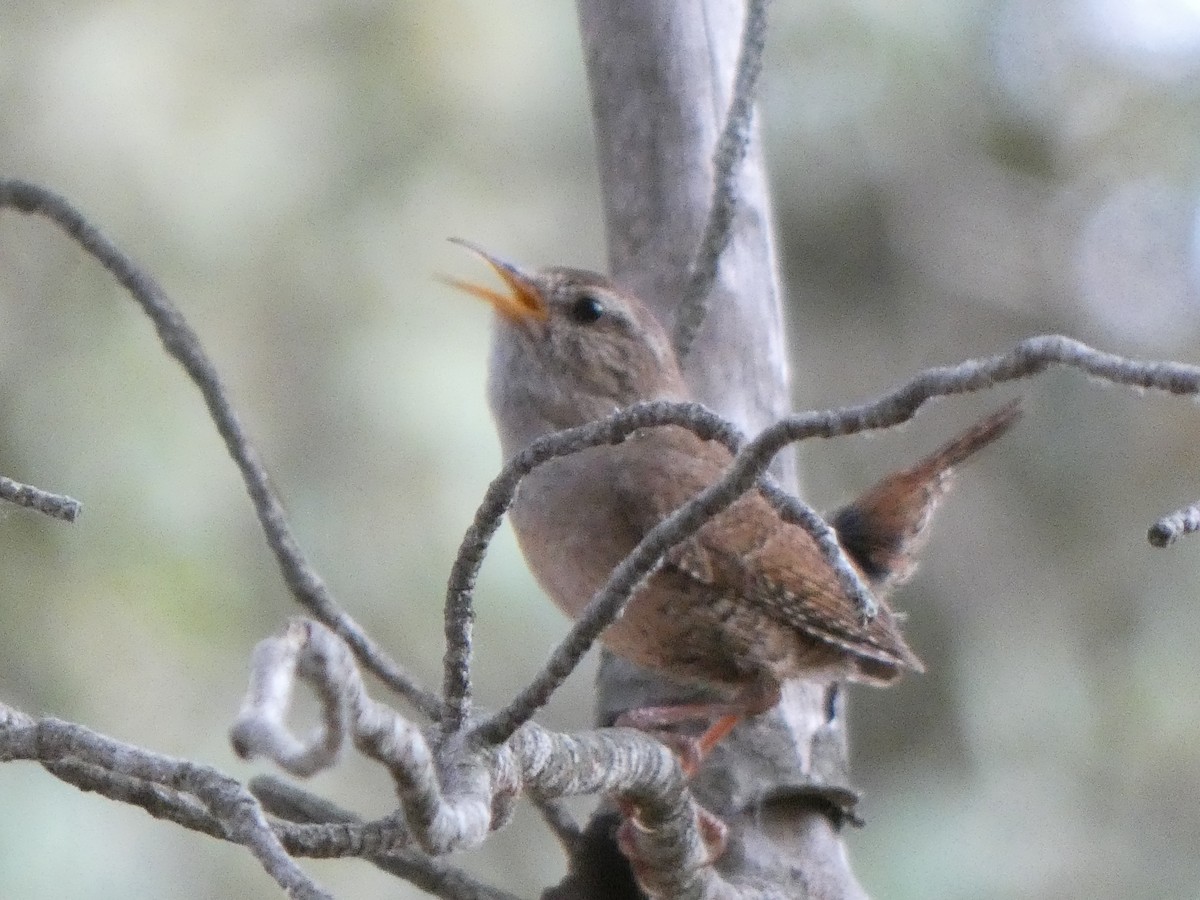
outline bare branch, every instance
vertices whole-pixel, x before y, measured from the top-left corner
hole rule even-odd
[[[617,413],[602,421],[549,435],[536,441],[509,461],[489,485],[472,524],[464,536],[450,574],[445,605],[446,648],[444,660],[444,708],[441,718],[444,727],[452,732],[463,728],[471,712],[471,627],[473,620],[473,594],[477,578],[489,545],[512,502],[521,479],[545,462],[598,445],[619,443],[635,430],[657,424],[683,424],[694,419],[707,421],[714,429],[699,436],[736,445],[741,437],[717,417],[696,404],[657,403],[639,405]]]
[[[53,493],[0,476],[0,499],[37,511],[54,518],[73,523],[81,513],[82,505],[79,501],[67,496]]]
[[[713,157],[714,180],[712,197],[704,232],[691,267],[688,280],[678,304],[672,343],[680,362],[685,360],[706,317],[708,303],[722,255],[731,238],[733,220],[739,205],[738,175],[750,143],[755,104],[755,89],[761,71],[767,31],[766,0],[748,0],[741,44],[730,106]]]
[[[445,711],[441,720],[447,729],[461,728],[470,713],[470,661],[473,588],[486,550],[511,502],[521,479],[545,462],[595,446],[620,443],[638,429],[671,425],[687,428],[706,440],[717,440],[736,453],[743,437],[729,422],[699,404],[657,401],[634,405],[603,420],[542,437],[511,459],[491,484],[462,543],[451,574],[446,603]],[[629,596],[654,569],[663,554],[690,535],[747,489],[722,479],[723,493],[713,501],[702,501],[700,495],[649,534],[613,574],[547,664],[545,671],[507,708],[473,731],[472,738],[491,745],[501,743],[542,705],[574,668],[599,634],[619,613]],[[836,536],[817,514],[758,471],[752,479],[761,477],[765,493],[787,519],[810,529],[842,580],[843,586],[867,613],[874,609],[874,600],[836,541]]]
[[[63,774],[73,782],[154,811],[162,801],[170,805],[177,795],[187,794],[195,799],[178,805],[179,814],[160,816],[244,845],[257,857],[261,865],[290,896],[307,900],[329,900],[330,896],[295,864],[272,830],[259,803],[238,782],[212,768],[163,756],[109,738],[75,724],[51,718],[36,719],[0,704],[0,761],[23,759],[38,761],[54,774]],[[135,787],[136,780],[164,787],[164,791]],[[201,810],[206,810],[211,820],[206,819]]]
[[[163,758],[145,750],[118,743],[74,724],[49,720],[41,722],[15,710],[0,705],[0,760],[34,759],[55,776],[81,789],[140,807],[151,815],[222,840],[247,843],[230,822],[243,813],[221,815],[221,808],[248,803],[240,786],[227,777],[182,761]],[[367,823],[321,799],[286,785],[261,779],[253,785],[255,795],[265,796],[264,809],[289,821],[270,824],[285,854],[318,858],[361,857],[445,900],[516,900],[509,894],[481,883],[455,867],[404,845],[412,841],[403,822],[391,818]],[[78,746],[67,751],[40,741],[47,734],[73,732],[76,744],[85,748],[106,745],[117,752],[86,753],[88,760],[80,759]],[[235,798],[214,808],[191,788],[199,778],[215,782],[214,792],[231,792]],[[263,864],[288,889],[287,872],[282,878],[274,869],[297,868],[272,857],[272,865]],[[289,888],[295,897],[324,897],[325,893],[307,893]],[[267,845],[268,853],[278,855],[270,840],[261,835],[255,839]],[[195,771],[172,776],[187,766]]]
[[[287,517],[258,454],[231,403],[219,375],[194,331],[158,284],[64,198],[40,186],[14,179],[0,179],[0,207],[12,207],[22,212],[40,214],[56,224],[108,270],[130,293],[153,323],[166,352],[180,364],[199,389],[216,426],[242,476],[270,548],[292,594],[303,608],[344,638],[366,667],[427,716],[436,717],[440,709],[439,700],[399,667],[336,602],[325,583],[305,557],[288,524]]]
[[[787,443],[813,436],[831,437],[871,429],[890,427],[910,419],[923,404],[934,397],[981,391],[1005,382],[1031,377],[1053,366],[1071,367],[1100,380],[1139,389],[1158,390],[1176,395],[1200,395],[1200,367],[1170,361],[1136,360],[1101,352],[1077,340],[1061,335],[1040,335],[1021,341],[1010,352],[946,367],[931,368],[876,401],[835,411],[790,417],[765,430],[752,444],[759,445],[755,453],[768,459]],[[1162,518],[1149,529],[1148,540],[1156,546],[1167,546],[1181,535],[1200,530],[1200,505],[1192,505]]]
[[[346,722],[358,748],[388,766],[396,781],[407,826],[394,817],[337,832],[318,830],[284,835],[289,849],[306,855],[395,853],[412,839],[433,855],[477,844],[504,822],[512,799],[523,789],[546,801],[573,795],[602,793],[618,795],[629,808],[637,835],[634,840],[655,874],[647,883],[667,885],[670,896],[715,896],[711,886],[726,884],[708,863],[710,853],[703,836],[703,823],[712,819],[695,804],[675,756],[663,745],[639,731],[610,727],[577,735],[560,735],[527,722],[502,748],[476,750],[459,735],[434,728],[427,737],[394,711],[367,698],[357,667],[340,639],[316,622],[295,622],[277,641],[287,645],[286,651],[256,654],[256,662],[278,669],[278,678],[328,682],[317,690],[323,704],[336,703],[349,713],[324,711],[325,722]],[[288,742],[272,739],[247,747],[271,727],[285,728],[286,709],[254,709],[233,729],[239,752],[286,747]],[[274,704],[291,695],[290,689],[263,693],[252,687],[251,694]],[[285,811],[295,811],[295,798],[285,799]],[[301,814],[312,810],[312,801],[305,797]]]
[[[1092,377],[1118,385],[1195,396],[1200,394],[1200,367],[1171,361],[1135,360],[1101,352],[1077,340],[1060,335],[1039,335],[1020,342],[1010,352],[952,366],[931,368],[875,401],[839,410],[792,416],[770,427],[745,448],[744,455],[753,455],[766,462],[788,443],[814,436],[831,437],[898,425],[912,417],[925,402],[936,397],[981,391],[1009,381],[1032,377],[1055,365],[1079,370]],[[1200,506],[1190,506],[1159,520],[1149,531],[1150,543],[1164,547],[1180,536],[1200,529]]]
[[[515,896],[480,882],[459,868],[429,856],[414,848],[397,848],[382,852],[367,854],[363,857],[385,872],[406,880],[432,895],[450,900],[518,900]],[[270,813],[291,822],[324,825],[331,824],[363,826],[361,818],[325,799],[273,778],[264,777],[253,780],[249,788]],[[282,838],[291,853],[299,855],[302,848],[290,846],[286,833]]]
[[[734,502],[753,485],[765,469],[765,464],[738,465],[742,451],[725,475],[648,531],[631,553],[613,570],[604,586],[597,592],[543,668],[510,704],[475,729],[471,736],[487,745],[506,741],[514,730],[529,720],[569,675],[602,632],[620,613],[632,595],[655,570],[670,549],[693,535],[711,519]],[[632,407],[631,411],[652,408],[652,406]],[[615,416],[596,425],[610,423]]]
[[[83,791],[98,793],[110,799],[140,807],[150,815],[223,840],[232,840],[223,823],[208,811],[206,807],[191,796],[156,783],[133,777],[98,766],[73,760],[42,761],[43,767],[61,780]]]

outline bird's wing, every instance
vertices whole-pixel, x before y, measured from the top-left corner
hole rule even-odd
[[[921,669],[921,664],[905,643],[894,614],[882,601],[878,614],[866,623],[814,540],[803,528],[785,522],[756,490],[746,494],[668,554],[664,564],[725,593],[733,593],[759,608],[767,616],[860,657],[893,668]],[[632,529],[641,535],[721,476],[731,460],[728,451],[722,445],[705,441],[679,428],[640,432],[629,443],[630,453],[612,478],[624,498]]]

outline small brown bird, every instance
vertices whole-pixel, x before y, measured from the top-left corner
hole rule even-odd
[[[712,723],[696,745],[701,757],[744,716],[761,713],[777,704],[783,680],[853,680],[882,686],[923,665],[905,643],[894,613],[881,596],[877,615],[865,621],[810,534],[784,521],[760,494],[752,490],[673,550],[600,639],[614,653],[671,678],[726,689],[729,702],[633,710],[622,721],[645,728],[701,719]],[[487,394],[506,458],[548,433],[594,421],[639,401],[691,399],[665,331],[646,306],[599,274],[564,267],[527,271],[466,242],[457,241],[482,256],[507,284],[507,293],[450,278],[449,283],[489,302],[496,312]],[[510,516],[521,548],[539,584],[565,613],[575,618],[649,529],[721,476],[732,460],[727,448],[676,426],[639,430],[621,445],[598,447],[545,464],[522,482]],[[891,475],[830,519],[848,555],[879,594],[910,576],[935,506],[949,487],[951,468],[1007,431],[1021,414],[1014,401],[911,468]]]

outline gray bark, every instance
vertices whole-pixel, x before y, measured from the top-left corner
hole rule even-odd
[[[644,298],[669,328],[707,219],[713,188],[712,156],[729,104],[744,15],[742,0],[577,0],[591,94],[605,207],[610,272],[619,283]],[[765,876],[801,898],[865,898],[849,868],[840,832],[841,810],[850,802],[842,698],[812,685],[790,685],[780,709],[739,728],[715,753],[693,785],[700,800],[730,825],[733,841],[719,865],[728,877]],[[697,397],[753,434],[789,410],[788,376],[779,284],[761,146],[756,135],[740,173],[741,203],[710,302],[710,312],[684,368]],[[602,725],[630,707],[689,699],[698,696],[606,654],[598,683],[598,718]],[[612,821],[598,820],[574,871],[613,871],[605,843]],[[591,883],[582,877],[570,885],[571,897],[637,896],[610,878]],[[775,474],[793,489],[797,488],[792,460],[779,460]]]

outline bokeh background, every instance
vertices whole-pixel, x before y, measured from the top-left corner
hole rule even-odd
[[[160,279],[208,343],[287,501],[301,540],[347,608],[430,685],[438,681],[442,579],[499,457],[483,400],[487,315],[433,280],[435,272],[480,275],[478,264],[443,239],[462,234],[523,261],[603,267],[604,251],[586,91],[572,5],[525,0],[450,0],[440,3],[127,0],[0,4],[0,171],[41,181],[69,196]],[[869,398],[925,366],[1000,351],[1034,332],[1064,332],[1118,353],[1195,361],[1200,318],[1200,6],[1196,0],[812,0],[775,3],[761,105],[786,271],[797,409]],[[1155,517],[1200,495],[1200,415],[1190,401],[1129,393],[1055,372],[1024,386],[1026,423],[962,474],[920,573],[900,597],[929,672],[888,691],[853,690],[852,739],[868,827],[848,836],[857,873],[879,899],[1200,897],[1200,542],[1154,551],[1143,537]],[[9,213],[0,218],[0,473],[82,498],[86,513],[71,527],[16,509],[0,510],[0,698],[30,712],[71,718],[117,737],[250,776],[225,742],[253,644],[294,612],[196,392],[158,348],[148,323],[102,272],[48,225]],[[280,896],[248,854],[71,789],[29,764],[0,766],[0,891],[7,898]],[[566,626],[537,592],[506,534],[488,560],[479,594],[478,650],[483,702],[499,705],[531,673]],[[1001,397],[946,401],[898,433],[802,448],[808,499],[827,509],[937,443]],[[526,810],[512,827],[460,862],[526,897],[561,876],[562,858]],[[354,758],[312,787],[370,816],[388,809],[389,787],[378,773]],[[339,897],[418,896],[361,863],[305,863]],[[577,675],[543,718],[552,727],[586,726],[591,669]]]

